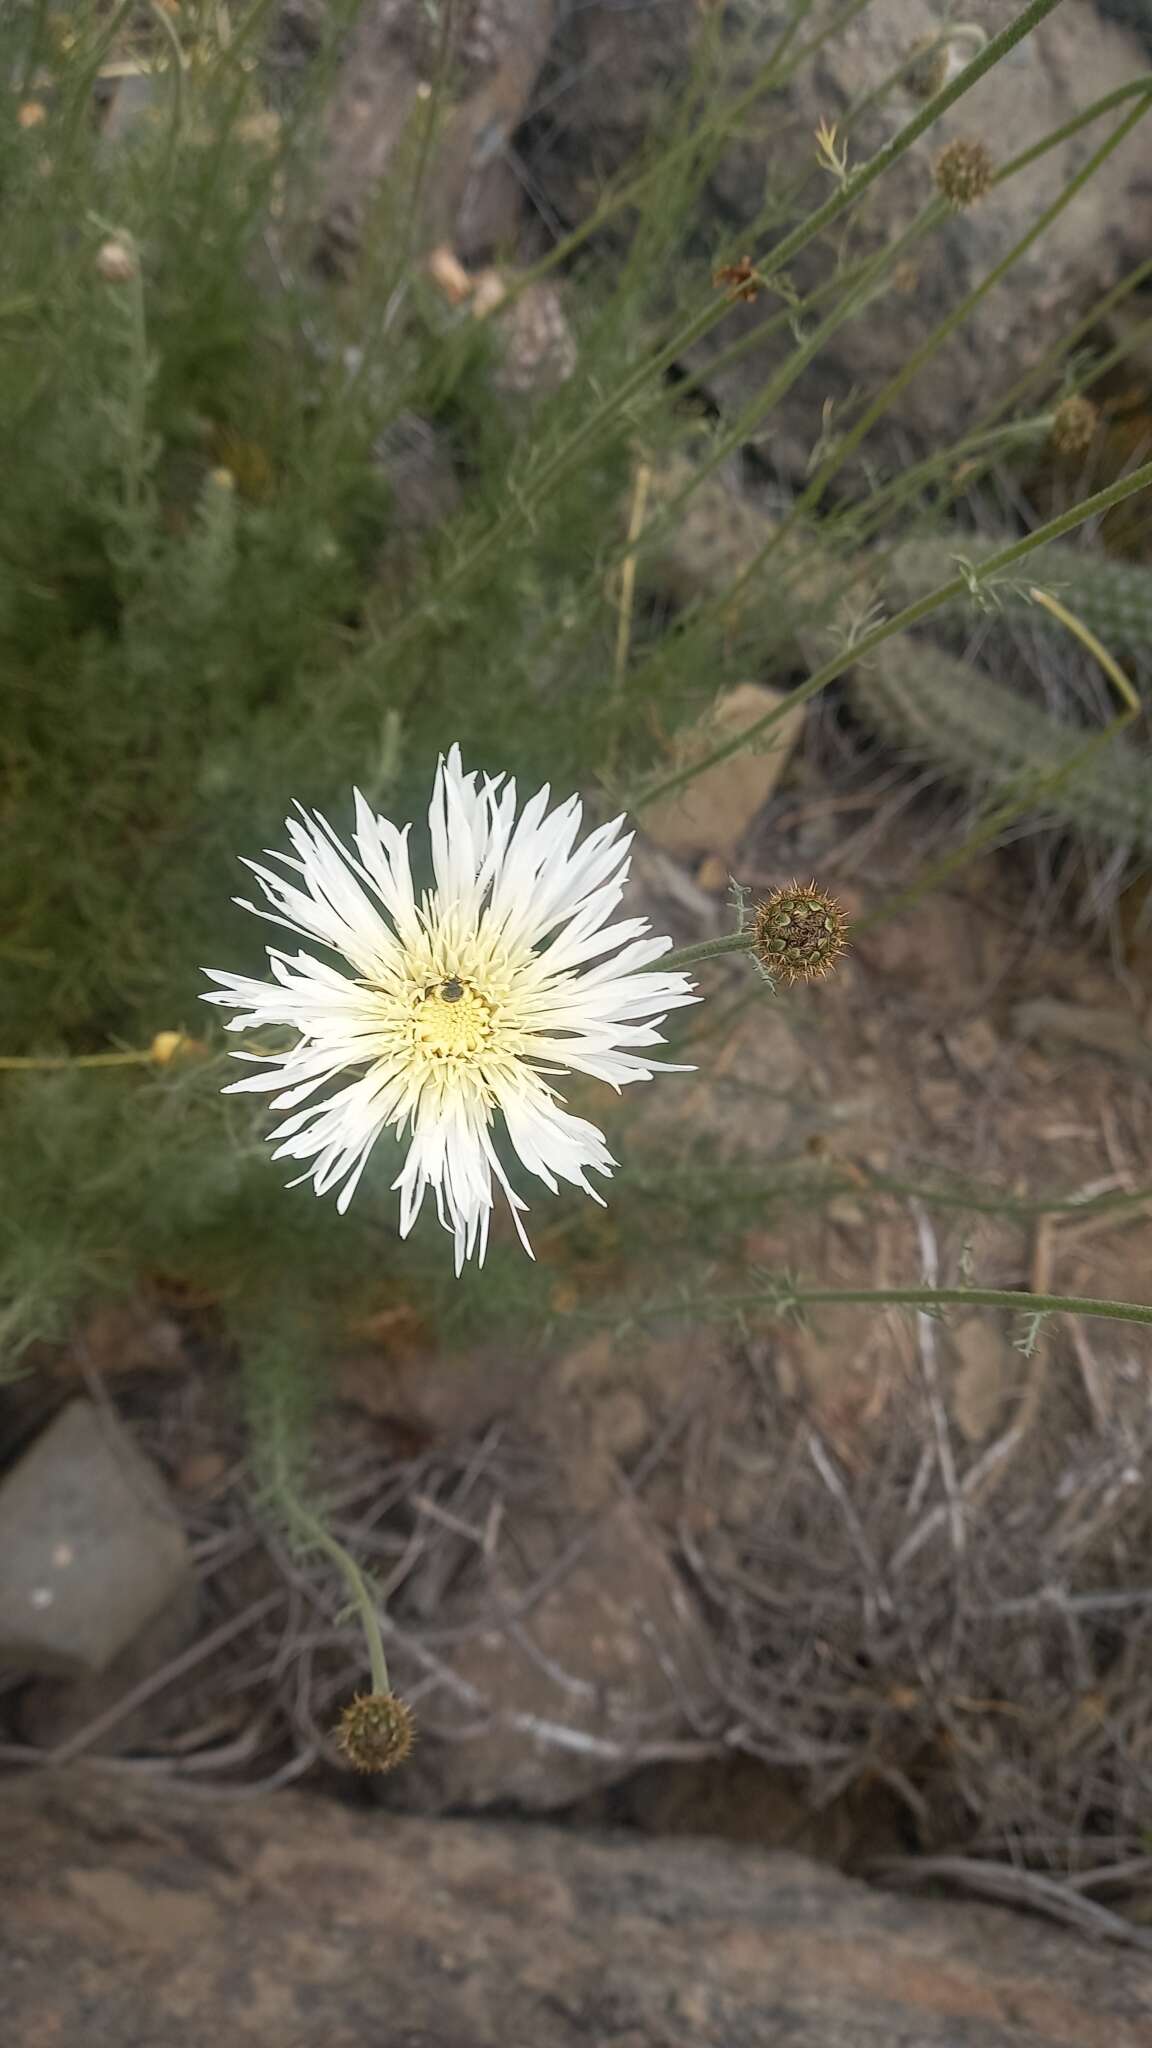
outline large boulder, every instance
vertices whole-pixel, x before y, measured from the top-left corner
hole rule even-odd
[[[706,1840],[658,1841],[521,1824],[438,1821],[386,1814],[307,1793],[217,1803],[167,1783],[37,1775],[5,1784],[0,1899],[5,1964],[0,1974],[0,2039],[29,2047],[268,2048],[600,2048],[961,2048],[1145,2048],[1152,2035],[1152,1974],[1147,1957],[1103,1950],[1008,1912],[883,1894],[805,1860]]]

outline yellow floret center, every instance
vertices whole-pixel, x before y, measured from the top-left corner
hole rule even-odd
[[[418,1004],[414,1018],[416,1044],[427,1054],[435,1058],[468,1057],[478,1054],[491,1043],[493,1032],[493,1007],[478,990],[457,980],[449,979],[427,989]]]

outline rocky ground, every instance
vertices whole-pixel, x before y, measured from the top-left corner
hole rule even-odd
[[[766,2044],[1133,2048],[1150,2036],[1148,1774],[1152,1680],[1145,1471],[1152,1417],[1149,1348],[1123,1326],[1049,1325],[1030,1349],[1004,1317],[827,1309],[800,1325],[750,1303],[736,1328],[688,1303],[671,1319],[607,1330],[594,1318],[627,1267],[610,1208],[603,1222],[560,1220],[537,1239],[554,1279],[555,1343],[483,1356],[446,1350],[416,1301],[385,1297],[337,1355],[312,1476],[340,1536],[373,1572],[388,1601],[390,1659],[421,1730],[414,1762],[359,1798],[330,1737],[337,1710],[363,1678],[361,1645],[329,1572],[289,1551],[254,1498],[232,1361],[215,1344],[210,1306],[155,1298],[96,1313],[28,1379],[0,1393],[0,1766],[6,1768],[0,2016],[15,2041],[120,2045],[173,2041],[387,2042],[422,2048]],[[628,1161],[656,1171],[671,1129],[750,1186],[713,1288],[753,1295],[765,1271],[847,1288],[931,1279],[1152,1300],[1152,1051],[1146,942],[1081,930],[1019,851],[999,852],[880,918],[921,868],[940,807],[868,739],[849,694],[824,721],[794,719],[777,755],[757,755],[648,821],[636,857],[636,900],[685,942],[729,928],[728,878],[755,892],[814,873],[852,918],[852,949],[826,985],[769,1001],[732,962],[713,968],[681,1094],[634,1106]],[[469,12],[454,123],[430,184],[428,233],[470,264],[534,254],[547,223],[574,223],[651,121],[655,87],[697,34],[698,10],[508,5]],[[1144,203],[1133,157],[1120,155],[1046,262],[907,403],[901,434],[957,434],[989,360],[1019,356],[1130,261]],[[355,259],[359,219],[427,63],[416,9],[369,7],[338,96],[317,247],[334,272]],[[995,133],[1006,93],[1029,131],[1133,72],[1129,30],[1067,0],[1050,37],[989,90],[979,119]],[[915,12],[884,6],[778,128],[780,149],[890,68],[896,43],[942,19],[927,0]],[[754,215],[763,174],[743,143],[719,171],[709,205],[731,224]],[[1018,225],[959,221],[938,260],[976,275]],[[509,373],[569,346],[554,298],[534,300]],[[882,341],[899,360],[933,319],[931,278]],[[770,459],[810,446],[819,422],[802,390]],[[901,1890],[982,1892],[1063,1925]],[[409,442],[411,501],[429,484],[428,439],[416,421]],[[651,1247],[643,1278],[670,1299],[677,1276]],[[307,62],[310,7],[299,5],[287,47]],[[844,388],[878,374],[872,356],[837,366]],[[990,1206],[952,1198],[956,1180],[981,1184]]]
[[[103,2040],[122,2048],[280,2042],[284,2048],[573,2048],[583,2043],[656,2048],[959,2048],[1141,2048],[1152,2030],[1152,1980],[1147,1959],[1089,1950],[1009,1914],[888,1897],[802,1859],[705,1842],[652,1845],[543,1827],[388,1817],[299,1794],[223,1807],[169,1791],[67,1778],[19,1784],[6,1804],[6,1860],[0,1876],[5,1935],[0,2011],[7,2038],[30,2044]]]

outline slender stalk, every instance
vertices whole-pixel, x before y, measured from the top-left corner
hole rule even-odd
[[[749,1200],[759,1200],[809,1186],[827,1194],[851,1193],[863,1200],[900,1197],[955,1210],[1028,1219],[1052,1215],[1084,1218],[1140,1212],[1152,1205],[1152,1183],[1131,1191],[1114,1191],[1097,1196],[1022,1197],[974,1186],[924,1183],[853,1166],[851,1171],[838,1168],[834,1159],[821,1164],[808,1158],[798,1163],[786,1160],[766,1169],[711,1169],[695,1166],[679,1175],[675,1169],[625,1168],[616,1173],[616,1184],[675,1196],[678,1179],[683,1179],[697,1198],[715,1181],[719,1198],[736,1193]]]
[[[124,522],[129,542],[128,565],[139,570],[148,551],[145,511],[146,482],[149,466],[148,408],[150,378],[147,324],[142,267],[137,259],[134,274],[124,287],[130,322],[130,372],[126,408],[129,425],[128,445],[123,470]]]
[[[1003,1308],[1029,1315],[1068,1314],[1152,1326],[1152,1306],[1104,1298],[1039,1294],[1015,1290],[972,1287],[809,1288],[782,1283],[779,1290],[725,1296],[715,1304],[723,1310],[774,1309],[780,1316],[804,1308],[847,1304],[896,1305],[928,1310],[950,1306]],[[684,1315],[687,1303],[671,1303],[644,1308],[643,1316]]]
[[[1146,76],[1107,95],[1002,166],[995,180],[998,186],[1136,92],[1142,102],[1067,185],[1050,208],[1004,258],[942,322],[889,383],[847,435],[839,439],[833,451],[760,550],[716,597],[697,611],[688,630],[694,633],[725,610],[763,569],[809,511],[815,509],[829,481],[919,369],[1064,208],[1152,102],[1152,78]],[[698,474],[662,511],[643,536],[643,545],[650,545],[707,475],[748,437],[761,411],[770,407],[794,379],[793,363],[802,369],[818,350],[809,343],[798,357],[791,358],[724,437],[716,443]],[[866,271],[874,279],[947,210],[938,200],[922,213],[893,247],[852,272],[852,296],[829,315],[813,339],[820,346],[869,296],[859,285]],[[963,444],[894,479],[859,510],[854,540],[876,525],[881,507],[892,508],[941,462],[961,459]],[[796,315],[787,307],[720,359],[733,358]],[[1036,365],[986,417],[992,423],[1008,409],[1022,390],[1038,382]],[[665,657],[653,655],[635,682],[638,688]],[[826,285],[809,296],[805,309],[827,293]],[[1100,316],[1095,308],[1088,325]]]
[[[656,352],[622,380],[535,472],[529,482],[516,493],[508,510],[492,522],[443,576],[427,599],[412,606],[402,620],[365,650],[361,660],[375,660],[420,636],[429,608],[439,607],[448,592],[469,579],[553,490],[560,477],[585,457],[608,425],[728,313],[727,302],[713,297]],[[782,271],[795,256],[845,212],[914,143],[925,130],[1059,4],[1059,0],[1030,0],[1022,12],[876,154],[841,183],[830,197],[755,265],[765,280]]]
[[[847,178],[842,187],[756,266],[767,277],[785,267],[801,249],[850,206],[858,196],[880,177],[937,119],[940,114],[969,91],[978,79],[991,69],[1059,4],[1059,0],[1031,0],[1018,17],[987,43],[972,61],[907,123],[878,153]]]
[[[122,1067],[151,1064],[154,1056],[151,1051],[132,1050],[83,1055],[39,1056],[0,1056],[0,1070],[53,1071],[83,1068]]]
[[[864,264],[854,285],[841,297],[819,325],[797,347],[712,446],[706,459],[698,464],[689,483],[666,503],[641,538],[646,546],[672,525],[691,496],[731,454],[750,440],[766,414],[784,398],[836,333],[871,301],[876,285],[886,272],[943,217],[947,209],[943,199],[932,199],[891,246],[886,246]],[[807,500],[808,493],[798,500],[763,551],[763,559],[780,543]],[[722,595],[726,604],[759,565],[757,561]],[[635,551],[637,544],[630,541],[626,548]]]
[[[790,518],[799,518],[816,509],[828,483],[899,395],[980,302],[1034,244],[1080,192],[1111,153],[1152,106],[1152,92],[1146,86],[1142,97],[1115,131],[1092,155],[1029,229],[971,291],[935,327],[853,425],[792,507]]]
[[[966,866],[980,851],[996,842],[1006,826],[1027,809],[1065,784],[1079,769],[1140,715],[1142,704],[1139,695],[1110,652],[1080,619],[1051,595],[1033,587],[1028,595],[1054,616],[1095,657],[1121,698],[1125,709],[1104,729],[1090,738],[1070,758],[1050,772],[1021,774],[1007,800],[995,806],[978,829],[968,834],[961,846],[926,869],[914,884],[882,903],[877,909],[858,923],[857,931],[870,929],[920,899],[942,880]]]
[[[850,0],[817,36],[796,51],[786,66],[781,61],[806,9],[799,10],[768,61],[736,99],[724,103],[705,125],[703,135],[699,128],[660,153],[658,159],[614,192],[605,192],[591,213],[514,282],[513,294],[569,260],[581,246],[623,210],[647,196],[652,186],[664,183],[669,169],[688,151],[700,157],[708,140],[714,140],[720,149],[729,143],[740,120],[771,88],[783,85],[808,58],[871,4],[871,0]]]
[[[941,879],[966,864],[1027,807],[1062,785],[1083,763],[1108,744],[1141,713],[1141,699],[1115,659],[1094,633],[1059,601],[1034,588],[1028,594],[1047,609],[1093,654],[1121,697],[1125,708],[1104,730],[1094,735],[1069,759],[1050,772],[1020,776],[1014,793],[991,811],[981,828],[967,836],[962,846],[923,872],[916,882],[856,924],[856,931],[869,929],[920,898]],[[678,969],[730,953],[752,949],[754,933],[745,930],[677,950],[666,957],[666,967]]]
[[[661,972],[679,970],[720,956],[752,950],[753,934],[746,931],[730,934],[678,948],[660,959]]]
[[[163,38],[168,42],[170,55],[171,103],[169,126],[165,144],[165,178],[170,176],[180,138],[184,128],[185,90],[185,56],[176,28],[160,0],[148,0],[148,11]]]
[[[315,474],[326,480],[315,487],[322,498],[341,460],[347,455],[349,436],[355,432],[356,402],[379,362],[380,352],[394,318],[411,270],[436,134],[440,123],[451,58],[452,38],[458,11],[458,0],[440,0],[439,29],[429,94],[418,103],[414,161],[411,179],[402,203],[402,225],[384,281],[376,284],[373,298],[379,310],[371,326],[360,337],[353,366],[342,376],[311,458]]]
[[[758,740],[768,733],[793,706],[811,699],[847,669],[886,640],[916,624],[964,592],[979,587],[1045,545],[1132,496],[1152,483],[1152,461],[1049,521],[1029,535],[999,550],[967,574],[960,574],[857,638],[789,695],[785,704],[772,710],[732,739],[719,743],[710,752],[634,795],[625,807],[635,812],[687,785],[694,777]]]
[[[373,1693],[387,1696],[392,1690],[378,1617],[370,1588],[363,1573],[350,1554],[328,1531],[318,1517],[299,1500],[286,1479],[280,1478],[276,1486],[276,1497],[290,1524],[305,1541],[320,1549],[339,1570],[346,1583],[362,1627],[369,1661]]]
[[[35,0],[29,22],[20,80],[16,90],[22,100],[32,92],[41,59],[41,53],[45,42],[49,15],[49,0]]]

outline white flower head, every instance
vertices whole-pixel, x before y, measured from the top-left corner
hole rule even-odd
[[[548,1077],[571,1069],[619,1087],[672,1069],[640,1050],[662,1042],[659,1027],[670,1010],[698,999],[683,973],[650,971],[673,941],[651,935],[644,917],[608,922],[623,897],[631,839],[616,818],[578,842],[583,807],[576,796],[550,810],[547,785],[517,813],[515,781],[463,773],[458,748],[439,763],[429,814],[433,887],[416,900],[407,837],[355,794],[354,852],[344,845],[321,815],[304,813],[286,823],[294,854],[272,854],[287,876],[249,860],[271,910],[238,898],[243,907],[327,947],[343,964],[268,947],[271,983],[209,970],[218,986],[204,999],[238,1010],[229,1030],[289,1026],[300,1035],[288,1052],[238,1054],[268,1068],[231,1084],[231,1091],[275,1091],[271,1108],[288,1113],[272,1132],[276,1157],[303,1160],[317,1195],[339,1187],[338,1210],[346,1211],[376,1141],[388,1126],[410,1142],[399,1178],[401,1236],[409,1233],[431,1187],[441,1223],[454,1235],[456,1267],[486,1249],[495,1180],[503,1189],[524,1248],[531,1250],[519,1215],[528,1206],[511,1186],[493,1140],[496,1114],[501,1114],[512,1152],[555,1193],[564,1179],[602,1203],[587,1171],[608,1175],[614,1162],[597,1127],[567,1110]]]

